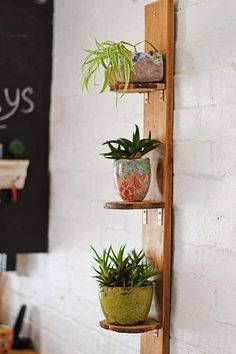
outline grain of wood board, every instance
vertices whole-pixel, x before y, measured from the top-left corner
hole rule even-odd
[[[146,84],[146,88],[144,83],[136,83],[134,84],[132,83],[128,85],[128,87],[126,93],[144,93],[156,91],[165,89],[165,84],[163,83],[152,83]],[[123,93],[123,91],[125,86],[124,84],[120,84],[118,85],[113,86],[115,87],[111,87],[111,91],[113,91],[117,93]]]
[[[152,137],[163,141],[163,158],[159,161],[157,173],[157,183],[165,205],[163,223],[163,227],[159,226],[157,222],[157,210],[148,210],[148,223],[143,225],[143,231],[142,244],[145,252],[154,262],[163,275],[161,280],[156,285],[156,289],[158,306],[157,313],[151,313],[152,318],[155,315],[162,323],[162,328],[159,332],[159,337],[154,336],[152,332],[141,334],[141,354],[169,354],[170,314],[170,288],[171,266],[171,225],[172,203],[172,164],[173,108],[173,60],[174,28],[174,0],[160,0],[145,6],[145,39],[153,44],[164,55],[165,61],[165,71],[164,80],[166,87],[164,91],[164,98],[160,97],[160,91],[150,92],[148,99],[144,105],[144,135],[146,136],[151,129]],[[154,150],[151,154],[151,160],[155,161],[159,158]],[[150,199],[155,198],[156,191],[152,189]],[[151,49],[147,43],[145,50]]]
[[[106,202],[104,206],[104,208],[109,209],[118,209],[122,210],[133,209],[155,209],[162,208],[164,207],[164,203],[162,201],[152,200],[144,200],[146,201],[136,202],[126,202],[122,201]]]
[[[12,350],[8,353],[11,354],[39,354],[33,350],[27,349],[23,350]]]
[[[137,325],[126,326],[116,325],[111,324],[105,320],[101,321],[100,322],[100,326],[105,329],[121,333],[143,333],[145,332],[157,330],[161,328],[161,324],[160,323],[156,321],[151,319],[147,319],[143,324]]]

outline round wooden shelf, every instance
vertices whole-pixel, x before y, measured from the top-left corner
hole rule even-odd
[[[158,330],[162,328],[161,323],[155,320],[151,319],[147,319],[143,324],[138,325],[126,326],[122,326],[114,325],[109,323],[105,320],[99,322],[101,327],[107,330],[109,330],[121,333],[141,333]]]
[[[9,354],[37,354],[34,350],[28,349],[22,349],[16,350],[18,349],[13,349],[11,350],[10,350]]]
[[[104,208],[107,209],[129,210],[140,209],[155,209],[164,208],[164,202],[155,200],[145,200],[141,202],[133,202],[115,201],[107,202],[104,204]]]
[[[126,92],[127,93],[146,93],[165,89],[165,84],[163,83],[130,83]],[[123,90],[125,85],[123,84],[116,84],[118,85],[113,85],[115,86],[111,88],[111,91],[117,93],[123,93]]]

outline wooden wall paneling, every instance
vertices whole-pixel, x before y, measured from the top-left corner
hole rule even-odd
[[[146,137],[150,129],[153,137],[163,141],[163,155],[159,160],[158,167],[154,166],[158,158],[158,152],[153,152],[150,156],[152,164],[157,172],[157,184],[150,189],[149,199],[156,198],[159,193],[165,203],[163,219],[163,226],[159,226],[157,220],[157,210],[148,210],[147,224],[143,224],[143,235],[142,237],[143,247],[148,256],[153,260],[162,273],[162,279],[157,282],[156,287],[157,302],[156,307],[157,314],[150,313],[162,322],[162,328],[159,332],[158,338],[153,332],[146,333],[141,335],[141,354],[169,354],[170,312],[171,243],[171,225],[172,203],[172,146],[173,126],[172,122],[173,102],[173,56],[174,34],[174,4],[173,0],[160,0],[145,6],[145,39],[151,42],[164,54],[165,64],[165,74],[164,81],[167,88],[163,91],[150,92],[145,100],[144,107],[144,133]],[[151,49],[147,43],[146,50]]]

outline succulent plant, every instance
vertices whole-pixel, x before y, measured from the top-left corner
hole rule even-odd
[[[104,249],[101,255],[91,246],[94,253],[95,254],[94,259],[98,264],[98,268],[92,267],[98,275],[94,276],[99,283],[99,284],[111,287],[139,287],[144,285],[150,282],[152,277],[154,277],[157,273],[152,263],[148,263],[145,254],[143,250],[137,252],[134,248],[130,253],[125,254],[126,245],[121,245],[116,253],[111,246],[107,249]]]
[[[120,138],[116,140],[112,140],[104,142],[103,145],[108,145],[110,152],[100,154],[106,158],[118,160],[119,159],[136,159],[140,158],[154,149],[158,147],[161,143],[159,140],[151,139],[151,131],[147,139],[140,139],[140,134],[139,129],[136,124],[136,129],[133,135],[133,139],[129,140],[125,138]]]
[[[15,139],[11,141],[8,147],[8,148],[11,153],[15,158],[19,158],[23,156],[25,148],[24,149],[24,145],[22,141],[18,139]]]

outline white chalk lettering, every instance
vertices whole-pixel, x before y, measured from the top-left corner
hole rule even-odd
[[[3,95],[5,103],[5,106],[1,105],[0,106],[0,121],[4,121],[12,117],[18,110],[19,109],[21,113],[25,114],[29,114],[33,112],[35,107],[35,105],[33,99],[29,96],[33,96],[34,91],[32,87],[25,87],[25,88],[21,90],[17,87],[13,93],[13,89],[4,88],[3,91]],[[3,107],[7,106],[11,109],[7,111],[9,112],[3,113]],[[6,125],[2,125],[1,124],[0,129],[4,129],[8,127]],[[20,108],[20,107],[22,103],[24,104],[23,108]]]
[[[0,121],[6,120],[7,119],[11,117],[15,113],[19,106],[20,100],[20,90],[18,89],[16,89],[15,94],[15,98],[13,101],[10,97],[9,91],[6,87],[4,90],[5,99],[7,104],[11,107],[13,107],[13,109],[6,114],[2,116],[0,116]]]
[[[26,108],[22,108],[21,111],[23,113],[29,114],[29,113],[33,112],[34,108],[34,103],[32,99],[27,96],[27,94],[30,95],[34,94],[32,93],[34,92],[32,87],[26,87],[22,92],[21,96],[22,98],[29,106],[26,110]]]

